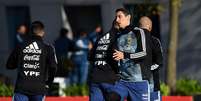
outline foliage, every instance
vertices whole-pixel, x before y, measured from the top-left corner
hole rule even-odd
[[[130,5],[125,5],[125,8],[128,9],[132,16],[132,21],[131,21],[133,25],[138,25],[138,24],[140,17],[145,16],[153,17],[154,16],[159,16],[161,12],[165,11],[164,10],[164,6],[162,4],[154,3],[146,2],[142,4],[137,4],[133,5],[129,4]]]
[[[169,86],[164,83],[161,83],[160,87],[161,91],[161,94],[164,96],[168,96],[170,94],[170,90]]]
[[[71,85],[73,86],[66,87],[64,90],[66,96],[88,96],[89,94],[88,86],[86,85]]]
[[[13,94],[13,87],[10,85],[5,85],[5,84],[0,82],[0,96],[12,96]]]
[[[197,95],[201,94],[201,84],[196,80],[188,79],[184,78],[186,79],[181,79],[177,80],[176,85],[176,90],[175,95],[187,96],[188,94],[188,96],[193,95]],[[160,87],[162,95],[166,96],[170,94],[170,87],[164,83],[161,83]]]
[[[201,85],[197,80],[185,79],[181,79],[177,81],[176,86],[176,91],[177,95],[192,95],[201,94]]]

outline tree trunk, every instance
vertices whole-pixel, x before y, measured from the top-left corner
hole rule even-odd
[[[170,0],[170,37],[168,55],[168,60],[167,77],[167,83],[170,88],[172,94],[175,93],[176,89],[176,64],[177,48],[178,32],[178,20],[179,10],[179,6],[180,0]]]

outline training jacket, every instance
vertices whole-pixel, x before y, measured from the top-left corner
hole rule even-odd
[[[38,95],[42,95],[46,94],[48,87],[49,86],[50,86],[54,78],[55,72],[56,74],[57,62],[54,50],[54,48],[44,42],[41,37],[37,36],[32,36],[20,44],[18,44],[9,57],[6,65],[7,69],[13,69],[17,68],[18,70],[17,79],[14,92],[23,93],[21,94]]]

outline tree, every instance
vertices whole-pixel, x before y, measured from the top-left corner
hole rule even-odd
[[[169,86],[172,94],[173,93],[176,91],[176,59],[177,49],[178,33],[178,22],[179,8],[181,1],[179,0],[170,0],[170,37],[168,55],[168,60],[167,77],[167,83]]]

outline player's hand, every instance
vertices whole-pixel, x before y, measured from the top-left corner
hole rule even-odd
[[[116,50],[114,50],[115,52],[113,54],[113,59],[117,61],[123,59],[124,59],[124,53],[120,51]]]
[[[157,64],[155,64],[151,66],[151,70],[154,70],[158,68],[160,66]]]
[[[90,42],[88,45],[89,50],[91,50],[93,47],[92,43]]]
[[[49,89],[49,85],[45,85],[45,88]]]

